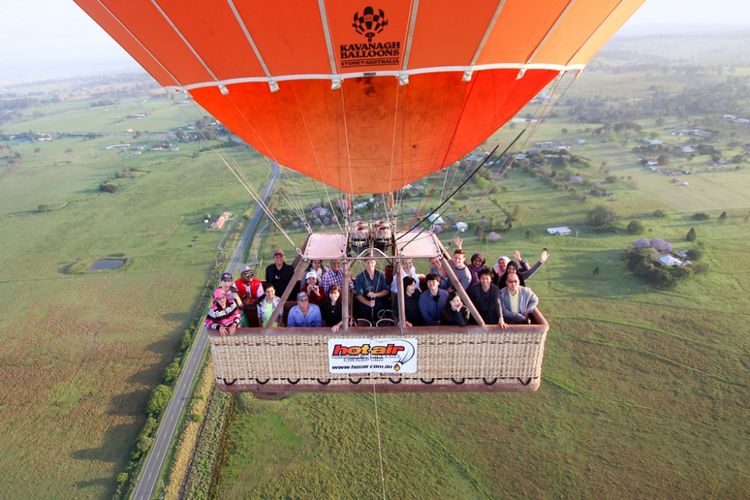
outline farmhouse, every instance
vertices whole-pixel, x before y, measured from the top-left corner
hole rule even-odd
[[[555,235],[566,236],[572,234],[572,230],[569,227],[565,226],[561,226],[559,227],[553,227],[547,228],[547,232],[551,235]]]
[[[232,216],[232,212],[225,211],[211,224],[210,228],[217,230],[221,230],[227,221]]]
[[[538,142],[534,144],[534,147],[538,149],[544,150],[571,151],[571,145],[565,142],[559,141],[544,141],[542,142]]]
[[[665,253],[660,256],[657,260],[658,263],[664,266],[674,267],[677,266],[682,266],[686,265],[686,261],[680,259],[671,254]]]

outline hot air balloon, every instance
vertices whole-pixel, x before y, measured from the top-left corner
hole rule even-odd
[[[602,46],[638,8],[644,0],[464,0],[380,0],[376,3],[346,0],[74,0],[164,87],[189,93],[196,102],[267,158],[348,194],[390,193],[455,162],[479,145],[559,75],[581,71]],[[218,380],[224,390],[250,390],[260,393],[306,390],[370,390],[357,382],[365,378],[393,390],[535,390],[539,385],[547,323],[539,312],[534,323],[499,332],[481,324],[460,332],[403,330],[403,322],[392,331],[363,331],[352,345],[330,344],[330,331],[288,332],[283,338],[256,331],[211,340]],[[311,234],[299,254],[302,260],[357,257],[367,250],[389,259],[445,257],[445,249],[432,232],[394,232],[388,245],[375,246],[377,227],[370,224],[365,248],[353,255],[349,234]],[[366,343],[371,370],[351,371]],[[352,361],[349,371],[334,363],[335,346],[341,358]],[[407,344],[393,344],[388,338],[409,336]],[[409,360],[399,356],[415,347]],[[384,340],[379,345],[362,339]]]

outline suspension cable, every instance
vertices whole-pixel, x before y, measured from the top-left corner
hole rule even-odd
[[[293,84],[291,86],[299,114],[302,120],[308,142],[313,154],[313,158],[317,167],[324,189],[327,201],[330,207],[332,216],[336,215],[329,191],[328,186],[325,181],[323,173],[312,139],[304,113],[300,105],[295,87]],[[340,231],[342,231],[342,227],[336,216],[336,222]],[[319,193],[316,182],[314,185],[317,194]]]

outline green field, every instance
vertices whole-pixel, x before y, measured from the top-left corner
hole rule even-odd
[[[473,180],[440,214],[470,223],[464,245],[468,252],[481,251],[489,262],[518,248],[530,261],[546,246],[553,256],[530,282],[551,325],[541,389],[536,394],[296,395],[278,403],[239,397],[213,491],[220,498],[502,498],[507,497],[750,498],[750,381],[750,309],[748,248],[750,201],[748,158],[732,164],[731,158],[750,148],[750,126],[726,123],[723,113],[749,117],[747,35],[728,35],[709,40],[661,37],[615,40],[558,101],[532,138],[524,137],[514,150],[526,150],[539,140],[584,141],[571,152],[590,161],[589,167],[561,167],[559,175],[582,175],[584,185],[556,187],[520,167],[487,187]],[[49,82],[29,89],[30,95],[57,95],[59,101],[33,105],[0,125],[0,134],[43,133],[104,134],[95,138],[69,137],[29,144],[0,140],[0,328],[5,348],[0,356],[1,498],[110,497],[134,447],[148,395],[171,360],[212,267],[224,233],[207,231],[202,219],[226,209],[240,216],[252,202],[222,164],[222,156],[239,159],[258,191],[269,174],[269,165],[235,146],[216,152],[205,143],[179,144],[180,151],[126,155],[105,148],[124,141],[146,147],[170,139],[169,130],[195,122],[201,113],[164,95],[138,76],[103,81]],[[622,250],[639,237],[662,237],[680,248],[702,246],[708,270],[668,290],[657,290],[626,270]],[[728,165],[713,165],[709,154],[670,158],[669,165],[693,171],[676,179],[641,167],[638,138],[657,138],[671,145],[687,145],[689,139],[670,135],[681,128],[706,128],[719,132],[709,143],[720,149]],[[286,171],[280,180],[286,192],[271,199],[276,212],[309,209],[339,194]],[[419,196],[404,200],[402,222],[413,220],[410,209],[428,210],[469,172],[465,164],[416,183]],[[586,222],[586,212],[601,204],[622,216],[618,232],[596,233]],[[610,112],[609,125],[630,120],[642,128],[634,133],[594,132],[603,124],[589,117]],[[271,226],[262,244],[261,265],[269,263],[272,247],[294,248]],[[482,148],[504,147],[524,126],[519,123],[495,133]],[[121,270],[88,272],[90,263],[107,256],[128,258]],[[480,222],[503,233],[501,242],[487,243],[474,235]],[[512,230],[499,230],[505,216],[497,206],[518,210]],[[570,225],[575,236],[548,237],[546,227]],[[651,113],[653,97],[668,101],[672,113]],[[635,218],[645,225],[643,234],[627,234],[623,227]],[[593,197],[588,190],[601,181],[612,197]],[[358,211],[357,218],[384,217],[382,208]],[[307,233],[285,224],[296,245]],[[113,194],[98,190],[106,180],[121,188]],[[697,231],[697,243],[683,241],[690,227]],[[539,107],[530,104],[519,115],[534,114]],[[693,220],[695,212],[708,212],[709,220]],[[446,224],[444,242],[456,235]],[[114,102],[93,106],[104,95]],[[127,165],[130,176],[114,178]]]
[[[0,359],[0,433],[0,476],[3,484],[1,498],[35,498],[110,497],[115,489],[115,476],[124,470],[144,418],[144,409],[150,390],[161,381],[162,370],[173,359],[183,329],[187,326],[217,254],[217,245],[225,232],[208,231],[203,221],[207,213],[216,216],[224,208],[240,216],[251,203],[247,194],[233,179],[213,152],[198,152],[206,143],[181,144],[179,152],[149,152],[126,158],[105,146],[134,140],[124,129],[134,126],[125,122],[115,126],[84,98],[30,109],[18,122],[2,125],[2,133],[32,130],[38,132],[109,132],[99,139],[65,138],[48,142],[20,145],[9,141],[0,152],[0,158],[18,151],[24,160],[16,168],[3,160],[0,169],[0,285],[0,339],[4,346]],[[191,106],[178,106],[167,98],[148,104],[154,113],[139,123],[153,134],[138,139],[151,146],[169,129],[191,123],[201,115]],[[233,147],[222,154],[244,158],[246,170],[261,187],[269,171],[268,165]],[[121,270],[88,272],[87,267],[97,259],[114,255],[127,257],[127,265]],[[122,188],[114,193],[99,192],[98,185],[125,167],[130,167],[133,177],[114,180]],[[131,114],[145,94],[112,107],[106,117]],[[32,112],[41,110],[45,115],[34,119]],[[66,89],[64,81],[57,86],[57,92]]]
[[[705,73],[685,81],[675,69],[687,64],[726,64],[730,53],[735,75],[746,74],[750,63],[734,37],[723,37],[697,52],[695,42],[658,38],[625,41],[602,54],[594,68],[577,80],[526,146],[542,140],[587,141],[573,147],[573,153],[591,160],[591,167],[577,169],[589,185],[613,175],[612,198],[579,197],[591,188],[578,186],[574,193],[554,188],[516,168],[500,184],[508,189],[491,194],[472,183],[441,213],[472,224],[463,245],[470,252],[481,251],[489,262],[518,248],[531,260],[544,246],[551,250],[550,262],[527,283],[537,292],[551,328],[547,344],[542,385],[536,394],[327,395],[297,394],[279,402],[259,401],[250,396],[240,397],[229,431],[226,457],[215,492],[219,498],[507,498],[747,498],[750,494],[750,426],[750,341],[749,246],[750,180],[747,159],[727,167],[713,167],[705,154],[688,160],[673,156],[669,165],[689,167],[693,172],[674,183],[672,177],[644,169],[634,151],[638,137],[657,137],[668,144],[685,145],[688,139],[670,135],[673,129],[702,126],[720,132],[711,142],[730,158],[750,145],[750,128],[722,122],[723,108],[711,115],[665,116],[659,125],[653,115],[636,119],[643,131],[630,136],[592,133],[601,124],[572,121],[569,112],[572,99],[600,94],[625,103],[649,95],[651,84],[680,94],[729,78]],[[664,238],[682,249],[702,245],[709,270],[667,290],[656,290],[626,269],[622,250],[643,236]],[[472,232],[481,218],[504,219],[490,197],[507,207],[519,206],[518,223],[496,243],[482,243]],[[586,222],[586,212],[598,204],[614,209],[622,218],[619,232],[597,234]],[[664,72],[633,68],[615,75],[610,68],[629,63],[623,53],[668,65]],[[521,129],[521,124],[497,133],[483,148],[507,144]],[[570,225],[576,236],[551,238],[544,232],[548,226]],[[635,218],[647,228],[642,234],[626,234],[624,227]],[[447,185],[457,185],[466,169],[447,173]],[[734,114],[750,113],[750,99],[741,99]],[[691,227],[699,234],[696,244],[683,240]],[[441,174],[423,184],[440,186],[446,178]],[[285,241],[277,235],[269,237],[267,248]],[[318,200],[311,187],[300,187],[310,200]],[[709,220],[695,221],[695,212],[708,212]],[[695,54],[688,60],[679,55],[690,49]],[[722,210],[729,215],[724,223],[717,221]],[[656,209],[666,211],[666,218],[652,215]],[[710,58],[712,48],[724,58]],[[444,241],[456,234],[448,229]],[[521,114],[535,112],[530,105]]]
[[[493,257],[517,247],[530,257],[545,245],[553,252],[550,262],[529,283],[541,297],[542,307],[551,324],[541,390],[533,395],[379,395],[377,399],[387,496],[464,498],[489,497],[701,497],[740,498],[749,495],[750,474],[744,465],[750,457],[748,363],[750,348],[747,239],[749,226],[737,215],[747,213],[750,203],[723,225],[711,220],[698,224],[683,213],[675,213],[665,220],[642,216],[642,211],[634,212],[649,228],[646,234],[679,243],[690,227],[695,227],[707,250],[710,271],[669,291],[656,291],[625,270],[621,251],[638,236],[595,234],[582,223],[586,205],[572,206],[563,194],[539,186],[517,173],[507,180],[513,189],[508,199],[528,202],[529,226],[567,224],[580,230],[578,238],[539,237],[531,243],[510,231],[506,241],[482,246],[470,238],[463,244]],[[380,497],[380,474],[373,395],[301,395],[276,403],[243,397],[230,431],[227,458],[218,497]],[[601,272],[595,279],[591,271],[598,266]],[[705,209],[696,203],[691,210]]]

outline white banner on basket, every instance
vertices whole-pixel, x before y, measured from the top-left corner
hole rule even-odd
[[[333,338],[328,340],[328,349],[329,369],[330,373],[416,373],[417,367],[417,339],[407,339]]]

